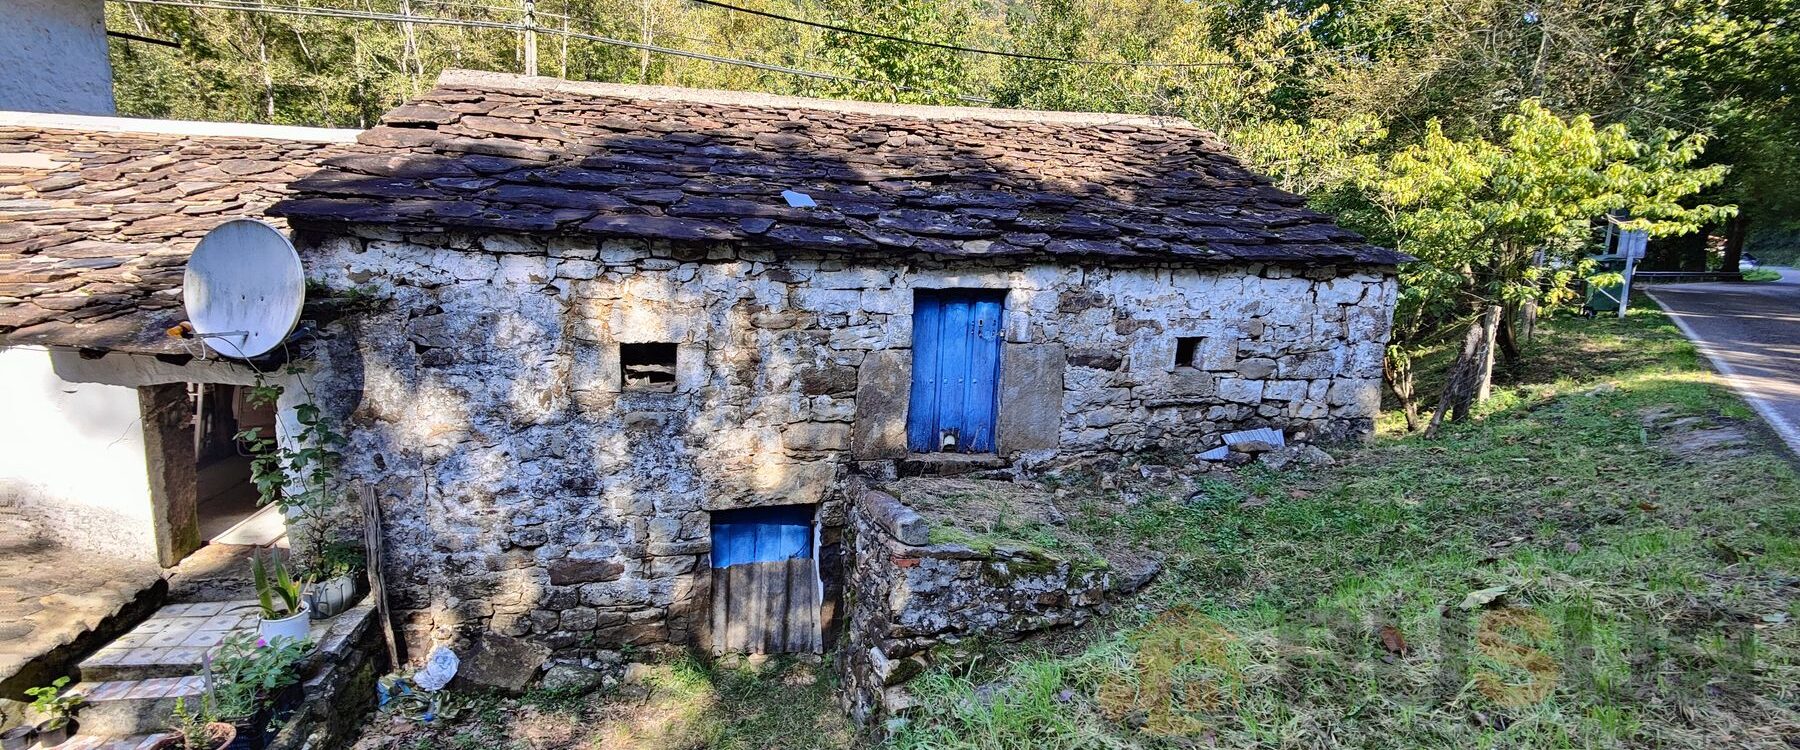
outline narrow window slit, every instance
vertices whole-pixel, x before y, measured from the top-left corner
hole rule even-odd
[[[1175,367],[1182,367],[1197,368],[1200,364],[1198,360],[1198,351],[1203,339],[1202,337],[1178,337],[1176,342]]]
[[[626,390],[643,391],[674,392],[675,379],[677,348],[675,343],[626,343],[620,345],[620,359],[622,387]]]

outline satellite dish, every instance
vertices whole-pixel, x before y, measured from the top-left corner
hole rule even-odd
[[[305,281],[301,262],[290,240],[272,225],[253,219],[233,219],[211,230],[194,249],[185,268],[183,295],[186,312],[195,334],[212,350],[224,356],[247,359],[263,355],[282,343],[298,323],[305,292]]]

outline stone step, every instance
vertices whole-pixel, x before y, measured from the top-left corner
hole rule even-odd
[[[1010,465],[1005,458],[991,454],[936,453],[910,454],[897,465],[898,475],[902,477],[933,476],[951,477],[1003,469]]]
[[[109,736],[93,734],[82,734],[74,736],[60,745],[54,746],[55,750],[149,750],[163,740],[175,736],[166,732],[148,735],[118,736]]]
[[[203,678],[197,676],[99,682],[78,684],[74,689],[87,699],[79,714],[80,730],[97,736],[129,736],[150,734],[166,730],[172,723],[176,700],[186,698],[192,707],[204,690]]]
[[[233,601],[167,605],[125,635],[118,638],[80,663],[80,678],[87,682],[125,681],[172,677],[186,677],[200,673],[207,652],[234,630],[256,630],[258,607],[254,601]]]

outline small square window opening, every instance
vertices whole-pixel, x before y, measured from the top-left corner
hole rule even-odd
[[[662,392],[674,392],[677,348],[675,343],[622,343],[620,349],[621,382],[624,390]]]
[[[1198,360],[1198,353],[1200,346],[1204,339],[1200,337],[1177,337],[1174,366],[1181,367],[1197,368],[1200,364]]]

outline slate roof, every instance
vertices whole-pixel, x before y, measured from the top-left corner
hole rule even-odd
[[[228,219],[246,217],[320,225],[366,224],[546,232],[690,241],[736,241],[778,249],[840,251],[873,259],[913,253],[953,256],[1037,255],[1098,262],[1397,264],[1410,258],[1369,244],[1242,167],[1212,135],[1180,120],[1111,115],[870,104],[727,92],[585,83],[451,70],[430,93],[385,115],[382,126],[360,133],[305,128],[0,113],[0,345],[39,344],[144,352],[185,352],[161,331],[182,319],[179,294],[185,259],[203,234]],[[807,193],[819,206],[794,209],[780,196],[783,189]]]
[[[315,170],[322,156],[372,151],[350,142],[352,131],[126,120],[122,118],[68,117],[7,113],[0,121],[0,345],[39,344],[144,352],[181,352],[184,348],[161,332],[183,318],[179,294],[186,258],[204,233],[231,218],[262,217],[264,209],[286,194],[292,181]]]
[[[1215,137],[1181,120],[1112,115],[887,105],[724,92],[577,82],[450,70],[431,92],[392,111],[357,140],[385,153],[337,158],[297,184],[297,197],[279,203],[271,213],[308,224],[382,224],[569,233],[691,241],[738,241],[780,250],[797,248],[882,256],[912,252],[948,256],[1044,255],[1111,262],[1130,259],[1206,264],[1244,262],[1396,264],[1409,258],[1368,243],[1241,166]],[[793,209],[781,196],[783,189],[806,193],[818,207]]]

